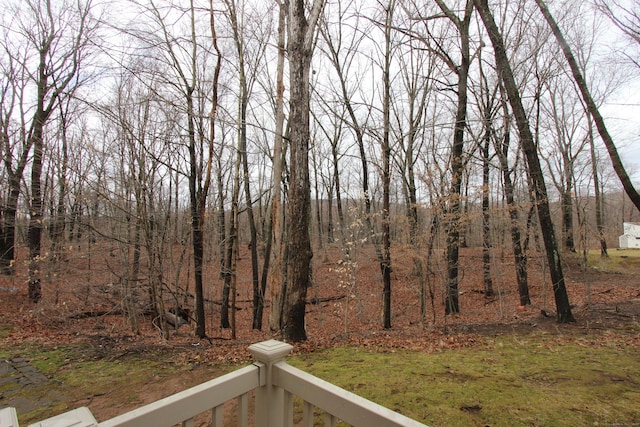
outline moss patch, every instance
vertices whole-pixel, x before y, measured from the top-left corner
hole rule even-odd
[[[303,355],[289,362],[313,374],[431,426],[470,426],[479,425],[540,426],[544,425],[565,426],[607,424],[630,424],[640,419],[640,354],[636,348],[619,343],[614,339],[605,342],[582,339],[556,338],[540,335],[502,337],[487,343],[485,348],[461,349],[433,354],[403,351],[393,352],[357,347],[335,349]]]
[[[621,273],[628,273],[630,269],[636,270],[640,270],[640,249],[612,249],[608,251],[608,257],[602,257],[600,251],[601,250],[591,250],[588,254],[588,262],[589,266],[596,269],[604,272]]]
[[[0,324],[0,339],[3,339],[9,336],[12,330],[13,329],[9,326]]]

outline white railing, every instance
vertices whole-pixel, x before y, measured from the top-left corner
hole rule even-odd
[[[29,426],[34,427],[156,427],[180,425],[184,427],[194,426],[194,417],[211,412],[211,426],[223,427],[223,404],[237,398],[237,426],[249,426],[249,402],[251,390],[255,393],[254,426],[259,427],[292,427],[294,420],[294,397],[302,399],[302,427],[314,426],[314,409],[318,407],[324,414],[324,426],[335,426],[339,420],[354,426],[416,427],[425,425],[311,375],[287,364],[284,360],[292,349],[291,345],[275,340],[270,340],[251,345],[249,350],[257,362],[248,366],[98,424],[87,408],[83,407]],[[17,419],[11,407],[0,411],[0,427],[18,427]]]

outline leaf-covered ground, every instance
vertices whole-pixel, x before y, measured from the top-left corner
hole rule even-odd
[[[314,256],[314,287],[310,289],[306,320],[308,341],[295,345],[294,354],[304,354],[318,350],[353,346],[430,354],[459,349],[485,348],[488,340],[515,334],[540,333],[552,337],[589,338],[579,342],[593,347],[617,345],[638,349],[640,345],[640,251],[612,251],[609,260],[601,260],[595,253],[586,268],[575,255],[565,256],[564,269],[576,323],[560,325],[555,322],[553,293],[540,255],[531,255],[529,275],[532,306],[519,306],[512,261],[507,250],[493,251],[492,274],[495,297],[485,298],[480,249],[462,250],[460,291],[461,314],[445,317],[442,298],[444,270],[441,251],[429,261],[408,247],[395,246],[392,255],[393,328],[387,331],[382,326],[380,271],[372,247],[352,251],[353,262],[344,262],[344,254],[336,246],[317,250]],[[64,407],[89,405],[99,419],[104,419],[187,387],[229,369],[229,365],[249,361],[247,347],[252,343],[279,336],[268,329],[269,306],[266,311],[263,331],[251,330],[251,302],[250,259],[244,252],[239,262],[236,321],[237,337],[232,341],[230,330],[218,328],[221,281],[212,264],[207,274],[208,339],[195,339],[190,324],[172,332],[169,340],[162,339],[150,318],[142,314],[136,318],[141,333],[133,334],[130,320],[121,313],[120,298],[105,247],[101,257],[94,252],[90,263],[84,255],[69,253],[65,267],[48,275],[43,287],[45,298],[35,306],[27,300],[25,273],[19,267],[17,276],[0,276],[0,352],[6,357],[20,355],[43,361],[38,349],[71,349],[68,366],[78,368],[77,359],[117,361],[131,357],[160,360],[154,371],[132,383],[138,391],[124,401],[111,390],[98,391],[90,397],[74,397],[75,401],[64,403]],[[9,406],[11,401],[0,386],[0,406]],[[56,379],[63,364],[55,363],[52,372],[44,372]],[[188,281],[188,273],[184,270],[181,277]]]

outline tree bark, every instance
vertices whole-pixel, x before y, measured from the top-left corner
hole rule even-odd
[[[59,104],[62,98],[71,96],[77,87],[71,82],[76,80],[90,35],[89,16],[90,7],[86,5],[78,5],[78,9],[69,11],[70,16],[56,16],[50,0],[41,5],[28,4],[29,13],[35,13],[34,33],[29,35],[29,43],[35,43],[31,48],[38,51],[38,68],[32,72],[24,70],[27,74],[35,76],[36,90],[36,104],[33,108],[33,119],[27,132],[24,147],[33,147],[31,178],[31,190],[29,207],[30,215],[28,226],[29,265],[28,270],[28,294],[31,302],[38,302],[42,297],[40,272],[42,231],[44,226],[43,203],[41,181],[44,151],[44,128],[53,111]],[[77,23],[77,33],[71,35],[71,40],[65,40],[58,30],[58,25],[63,27],[73,20]],[[15,231],[15,212],[9,212],[9,218],[12,222],[7,231]],[[11,197],[19,195],[19,182],[18,187],[11,190]],[[22,176],[13,176],[19,180]]]
[[[284,105],[284,67],[286,48],[285,42],[286,20],[288,12],[288,1],[279,1],[278,39],[278,56],[276,72],[276,101],[274,142],[272,182],[273,196],[269,222],[269,235],[267,249],[264,268],[268,268],[268,259],[269,253],[273,253],[272,267],[269,272],[267,284],[270,290],[271,310],[269,321],[269,327],[271,331],[281,331],[282,325],[282,305],[286,287],[286,276],[283,271],[284,247],[282,243],[283,218],[282,211],[282,186],[284,155],[284,124],[285,120]],[[265,279],[265,272],[263,272],[263,282]]]
[[[391,86],[390,76],[391,56],[391,35],[393,15],[395,6],[395,0],[390,0],[387,7],[385,25],[385,52],[383,76],[384,93],[383,100],[383,127],[382,150],[383,168],[382,173],[383,195],[382,224],[382,258],[380,263],[383,285],[383,326],[386,330],[391,328],[391,301],[392,297],[391,290],[391,255],[390,248],[391,244],[390,237],[390,182],[391,178],[390,169],[390,164],[391,150],[389,138],[390,138],[390,106],[391,98],[390,94]]]
[[[40,272],[40,254],[43,223],[43,209],[41,187],[41,181],[43,154],[44,143],[43,138],[44,117],[36,115],[36,129],[32,137],[34,141],[33,146],[33,153],[31,179],[30,217],[28,227],[29,264],[28,273],[29,278],[28,285],[28,295],[30,300],[35,303],[39,302],[42,296]],[[42,82],[46,84],[46,78]]]
[[[192,0],[190,4],[191,34],[191,76],[189,81],[183,72],[170,43],[166,40],[167,45],[176,67],[183,80],[185,100],[187,105],[187,113],[189,152],[189,183],[192,232],[193,236],[192,242],[194,262],[195,310],[195,333],[198,338],[206,338],[206,323],[204,305],[203,275],[204,255],[204,224],[207,199],[211,181],[213,158],[213,147],[215,136],[215,120],[217,115],[218,99],[218,82],[221,66],[222,56],[217,44],[217,38],[213,5],[212,0],[209,5],[210,23],[210,29],[213,46],[217,55],[212,85],[211,110],[209,114],[210,135],[207,142],[206,165],[204,161],[205,153],[203,147],[198,153],[197,149],[195,124],[196,116],[194,109],[194,93],[196,81],[196,68],[197,48],[196,31],[194,17],[196,11]]]
[[[17,206],[29,154],[33,148],[31,179],[30,217],[28,226],[29,264],[29,297],[36,303],[41,297],[40,270],[40,251],[43,223],[41,180],[44,150],[44,127],[63,98],[69,98],[83,81],[77,77],[80,67],[88,56],[88,41],[96,28],[90,17],[90,4],[77,4],[57,11],[50,0],[40,2],[24,1],[24,6],[13,10],[19,14],[14,18],[23,25],[31,23],[32,27],[13,32],[16,37],[26,37],[15,44],[23,43],[27,53],[9,51],[9,45],[3,44],[10,65],[4,68],[3,82],[12,82],[6,86],[13,88],[8,92],[3,91],[2,128],[0,138],[8,181],[7,198],[0,212],[0,270],[5,274],[13,274],[15,258],[15,239]],[[14,120],[19,123],[18,139],[21,144],[21,152],[16,155],[12,151],[18,144],[12,144],[13,133],[10,129]],[[35,105],[23,104],[29,97],[25,92],[30,85],[25,79],[32,80],[35,85]],[[23,58],[22,53],[28,56],[37,52],[37,69],[28,69],[31,63]],[[74,29],[72,33],[60,31],[61,28]],[[18,159],[14,170],[12,161]],[[25,115],[33,113],[31,120]]]
[[[295,342],[306,340],[305,315],[307,291],[311,283],[311,265],[312,253],[309,230],[310,216],[309,141],[310,137],[309,122],[310,97],[309,78],[315,28],[325,0],[315,0],[308,21],[305,15],[306,9],[305,0],[294,0],[290,6],[289,15],[289,35],[288,46],[290,81],[290,114],[289,118],[290,140],[290,180],[287,217],[288,254],[287,261],[287,285],[286,300],[283,316],[283,338]]]
[[[482,167],[483,172],[482,201],[482,230],[483,252],[483,277],[485,297],[490,297],[494,295],[493,284],[491,273],[491,255],[490,250],[492,246],[491,238],[490,205],[490,144],[491,140],[490,115],[490,110],[486,107],[485,116],[485,127],[486,125],[484,140],[481,149],[483,166]]]

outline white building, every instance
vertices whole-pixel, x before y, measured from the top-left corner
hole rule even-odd
[[[640,223],[629,223],[625,222],[623,225],[623,235],[619,236],[619,248],[640,248]]]

